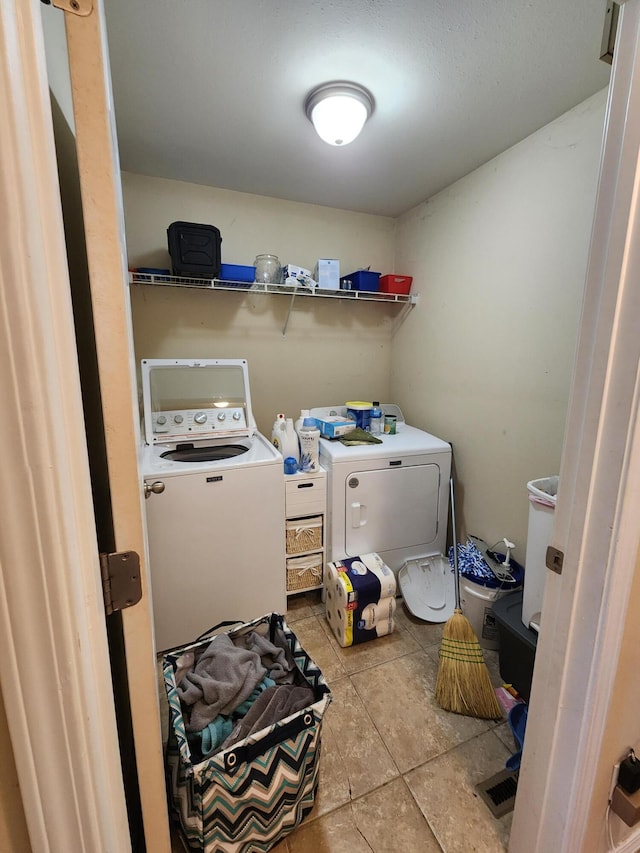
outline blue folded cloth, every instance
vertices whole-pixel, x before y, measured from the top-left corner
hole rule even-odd
[[[231,733],[233,726],[231,719],[218,716],[215,720],[208,724],[199,734],[201,741],[201,751],[204,758],[210,755]]]

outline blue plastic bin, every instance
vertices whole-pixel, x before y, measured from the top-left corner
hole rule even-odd
[[[238,284],[238,286],[244,286],[252,284],[255,280],[255,266],[251,266],[222,263],[220,269],[219,280],[231,285]]]
[[[367,270],[359,270],[341,278],[341,282],[345,279],[352,281],[352,289],[360,291],[366,291],[375,292],[379,290],[380,273]]]

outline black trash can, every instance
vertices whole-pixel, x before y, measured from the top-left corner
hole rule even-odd
[[[499,662],[500,674],[504,681],[512,685],[526,702],[529,701],[538,636],[536,632],[524,626],[522,616],[523,590],[510,593],[494,602],[493,611],[498,628],[499,640]]]

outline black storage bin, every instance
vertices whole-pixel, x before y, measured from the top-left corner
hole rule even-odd
[[[215,278],[219,277],[221,261],[221,236],[218,228],[208,225],[178,221],[172,223],[167,230],[169,252],[174,276]]]
[[[523,591],[519,589],[496,600],[492,606],[498,628],[499,640],[499,661],[500,675],[506,683],[512,684],[525,701],[529,702],[537,642],[537,633],[525,627],[522,621],[522,611]]]

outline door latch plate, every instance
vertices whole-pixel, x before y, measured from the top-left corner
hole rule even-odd
[[[546,565],[548,569],[558,574],[562,573],[564,553],[558,549],[552,546],[548,546],[546,553]]]

